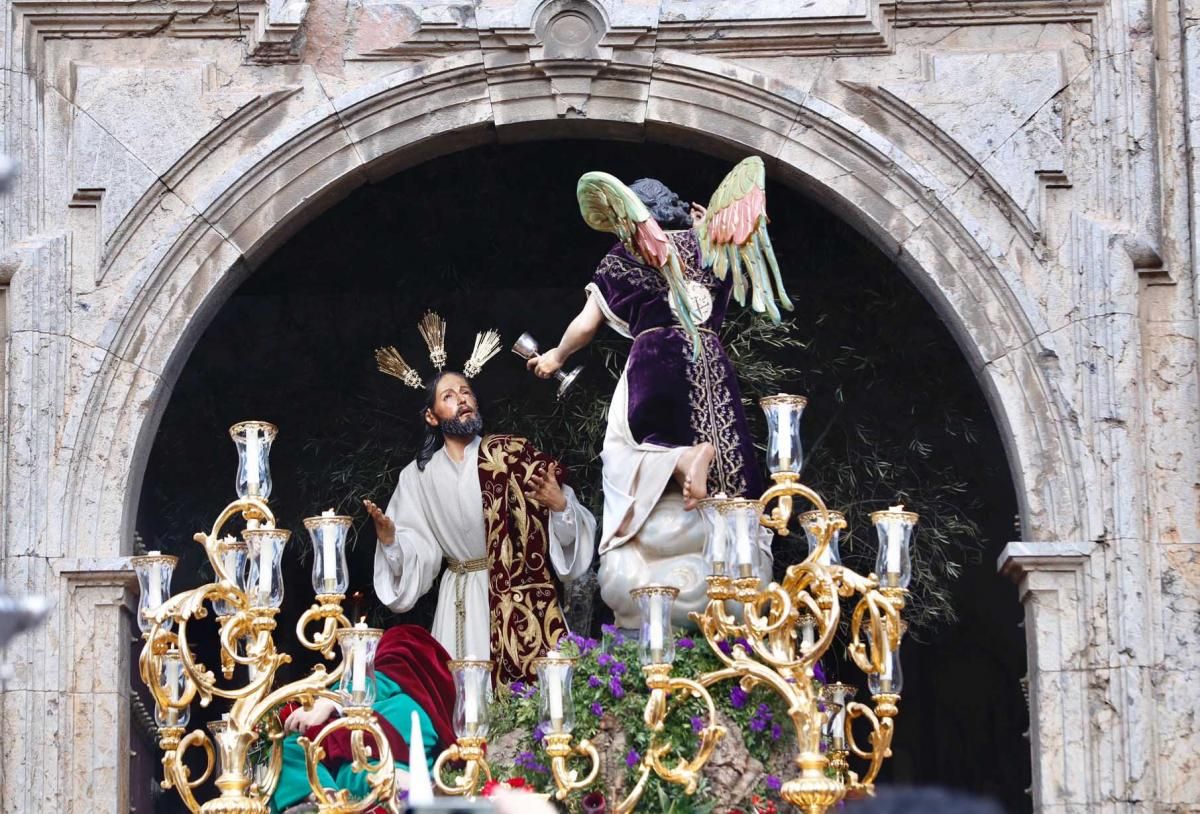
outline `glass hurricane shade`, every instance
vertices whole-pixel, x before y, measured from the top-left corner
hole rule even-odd
[[[172,648],[162,656],[159,673],[159,685],[167,699],[172,702],[178,702],[183,698],[187,687],[187,677],[179,651]],[[158,727],[185,727],[190,719],[190,710],[187,706],[177,707],[156,703],[155,710],[155,721]]]
[[[278,429],[272,424],[261,421],[244,421],[232,425],[229,432],[237,448],[239,459],[236,481],[236,490],[239,498],[256,497],[269,500],[272,489],[269,456],[272,443],[277,435]]]
[[[880,578],[881,586],[885,588],[907,588],[911,580],[911,566],[910,545],[913,531],[918,521],[918,514],[904,511],[902,506],[894,506],[885,511],[878,511],[871,514],[871,521],[875,526],[879,540],[879,547],[876,565],[876,572]]]
[[[642,665],[673,663],[675,656],[675,644],[671,619],[674,603],[680,591],[674,587],[659,585],[649,585],[630,591],[630,596],[638,603],[640,619],[639,646],[639,660]]]
[[[155,551],[150,551],[147,555],[131,557],[131,563],[139,582],[139,597],[137,619],[140,630],[148,634],[154,625],[148,616],[170,597],[170,584],[178,558]],[[174,624],[169,619],[162,624],[164,630],[171,630]]]
[[[345,595],[349,580],[345,549],[348,534],[352,521],[349,516],[336,515],[331,508],[318,516],[306,518],[303,522],[309,533],[313,549],[312,586],[317,595]]]
[[[765,413],[768,429],[767,460],[768,469],[772,474],[787,472],[799,474],[803,461],[800,427],[800,420],[807,401],[804,397],[786,394],[777,394],[760,399],[760,405]]]
[[[376,699],[375,664],[375,656],[382,633],[381,629],[371,628],[362,621],[354,626],[337,630],[337,640],[340,647],[345,668],[339,689],[343,706],[361,707],[370,706]]]
[[[282,558],[285,546],[290,536],[290,531],[279,529],[247,529],[242,533],[248,545],[249,566],[247,570],[246,589],[252,606],[279,608],[283,599]]]
[[[455,687],[455,705],[453,715],[453,727],[458,738],[466,738],[470,737],[487,738],[490,730],[491,674],[494,665],[491,661],[476,659],[451,660],[448,665],[453,676]]]
[[[570,733],[574,727],[574,707],[572,689],[572,681],[575,665],[574,660],[552,650],[544,657],[533,660],[538,676],[538,713],[540,726],[544,732],[560,733]]]
[[[846,521],[842,513],[834,511],[828,511],[829,521],[832,526],[828,544],[817,559],[818,563],[824,565],[841,565],[840,553],[838,545],[841,531],[846,527]],[[822,534],[824,519],[821,512],[814,510],[802,514],[798,517],[798,521],[805,534],[808,545],[808,553],[811,558],[817,549]]]

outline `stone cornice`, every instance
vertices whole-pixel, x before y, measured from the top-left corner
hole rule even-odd
[[[308,5],[308,0],[272,3],[265,0],[170,0],[153,3],[124,0],[114,2],[23,0],[11,0],[16,29],[24,35],[23,71],[36,72],[45,40],[62,39],[113,39],[125,37],[162,36],[180,38],[244,38],[247,43],[247,61],[265,64],[295,62],[298,58],[298,36]]]

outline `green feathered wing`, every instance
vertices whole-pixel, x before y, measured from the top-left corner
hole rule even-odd
[[[703,260],[721,280],[732,270],[733,276],[733,296],[739,304],[745,305],[746,289],[750,290],[752,309],[758,312],[766,312],[776,324],[781,318],[778,305],[789,311],[794,308],[784,288],[780,271],[767,230],[768,220],[765,203],[765,168],[760,157],[752,156],[743,160],[728,173],[712,196],[705,217],[697,229]]]
[[[679,321],[693,343],[693,358],[698,358],[702,346],[697,325],[684,286],[684,272],[674,245],[646,207],[629,188],[614,176],[601,172],[589,172],[581,176],[577,185],[577,197],[584,220],[593,229],[615,234],[632,256],[662,273],[668,284],[670,297]]]

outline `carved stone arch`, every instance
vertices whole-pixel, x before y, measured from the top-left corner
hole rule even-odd
[[[387,76],[333,101],[332,108],[282,125],[212,183],[173,208],[154,198],[142,201],[157,214],[143,219],[111,266],[111,280],[122,281],[125,293],[107,322],[86,407],[72,424],[77,453],[68,479],[66,534],[103,534],[130,541],[137,494],[158,419],[179,370],[211,314],[266,255],[296,229],[359,184],[435,156],[501,137],[523,137],[523,124],[497,125],[484,62],[477,54],[451,57]],[[554,122],[559,131],[582,136],[606,136],[615,124],[651,138],[736,157],[752,151],[765,157],[778,177],[819,197],[891,254],[948,323],[979,378],[1003,431],[1028,539],[1069,539],[1080,526],[1083,498],[1075,482],[1074,453],[1052,379],[1038,364],[1040,317],[1000,250],[1011,236],[993,234],[979,224],[1004,222],[977,208],[992,205],[984,194],[963,205],[932,168],[914,162],[890,139],[829,101],[739,65],[666,51],[645,87],[612,92],[609,119]],[[199,175],[202,158],[190,168]]]

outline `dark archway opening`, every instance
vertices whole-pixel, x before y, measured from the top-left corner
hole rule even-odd
[[[583,171],[601,168],[627,180],[654,174],[688,198],[705,201],[730,165],[702,154],[657,144],[559,141],[477,148],[439,158],[357,191],[298,232],[240,287],[207,328],[179,378],[153,447],[139,505],[138,529],[146,547],[181,555],[174,590],[200,584],[209,575],[190,534],[206,528],[232,495],[236,453],[225,431],[232,422],[251,417],[273,421],[282,430],[271,459],[276,489],[271,502],[285,527],[298,530],[288,548],[283,632],[313,599],[302,518],[334,505],[349,511],[363,496],[386,502],[401,468],[415,452],[419,395],[374,370],[373,348],[391,343],[428,370],[415,323],[428,307],[448,317],[451,366],[467,356],[474,330],[496,326],[509,346],[523,330],[552,345],[583,301],[582,286],[612,239],[583,225],[574,198],[574,182]],[[934,783],[988,793],[1012,811],[1030,810],[1026,707],[1019,684],[1026,662],[1015,590],[994,572],[995,557],[1012,532],[1016,502],[996,424],[965,360],[939,317],[887,256],[816,202],[777,184],[768,189],[773,238],[797,307],[792,335],[803,347],[758,346],[754,358],[766,365],[789,365],[802,371],[775,388],[810,396],[803,427],[811,453],[805,479],[823,492],[854,495],[851,520],[859,530],[848,547],[850,563],[871,571],[874,535],[866,533],[865,514],[904,493],[943,536],[927,543],[945,551],[929,563],[928,606],[952,611],[956,619],[931,619],[904,648],[905,689],[893,757],[882,782]],[[489,428],[576,439],[596,416],[586,408],[611,391],[603,350],[621,351],[619,341],[583,353],[588,368],[575,401],[555,415],[552,387],[529,377],[507,349],[478,379]],[[351,585],[365,593],[360,611],[386,623],[370,589],[373,531],[358,510]],[[551,449],[584,472],[597,448]],[[777,544],[777,565],[795,561],[799,550],[792,541]],[[405,619],[429,623],[433,593]],[[598,483],[577,484],[598,502]],[[553,428],[565,422],[581,425],[569,435]],[[937,506],[921,506],[918,495],[937,496]],[[289,634],[280,633],[281,646],[295,653]],[[595,626],[604,620],[598,597]]]

